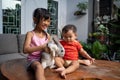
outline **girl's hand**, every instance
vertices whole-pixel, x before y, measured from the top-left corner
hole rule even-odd
[[[48,54],[50,51],[50,50],[48,46],[47,45],[46,43],[44,46],[43,44],[43,51],[47,52]]]
[[[45,52],[50,53],[50,48],[49,47],[45,47],[44,50]]]

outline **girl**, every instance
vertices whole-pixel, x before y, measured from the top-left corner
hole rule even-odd
[[[35,10],[33,14],[33,19],[35,26],[35,28],[31,31],[27,32],[25,41],[24,45],[24,49],[23,52],[28,54],[27,61],[28,59],[28,67],[33,69],[35,72],[35,77],[36,79],[34,80],[45,80],[44,71],[44,70],[40,62],[41,54],[42,51],[46,49],[47,49],[46,46],[47,42],[48,42],[50,37],[49,34],[44,31],[46,29],[47,29],[50,24],[50,15],[46,9],[42,8],[39,8],[35,9]]]
[[[89,56],[87,52],[83,49],[81,44],[76,40],[77,38],[77,32],[76,34],[77,30],[76,27],[73,25],[66,25],[62,30],[62,35],[63,39],[60,41],[63,46],[65,50],[65,54],[63,58],[59,57],[56,57],[55,60],[56,64],[59,68],[55,70],[58,71],[59,71],[61,76],[64,78],[66,78],[66,74],[69,73],[73,72],[74,71],[78,68],[79,68],[79,63],[86,64],[84,65],[89,65],[94,62],[94,59]],[[89,60],[79,60],[78,57],[78,53],[79,53],[84,57],[88,59]],[[66,67],[68,68],[65,68]]]

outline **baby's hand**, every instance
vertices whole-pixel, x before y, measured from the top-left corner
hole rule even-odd
[[[91,58],[89,59],[91,63],[94,63],[95,59],[96,58]]]

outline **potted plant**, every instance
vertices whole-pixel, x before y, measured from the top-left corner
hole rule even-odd
[[[96,30],[96,32],[92,33],[93,38],[94,38],[102,42],[105,42],[109,33],[109,29],[105,26],[103,24],[99,24],[99,25]]]
[[[88,7],[88,3],[86,2],[79,2],[77,5],[78,10],[76,11],[75,11],[74,15],[82,15],[86,14],[86,10]]]

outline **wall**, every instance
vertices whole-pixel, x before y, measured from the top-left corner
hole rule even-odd
[[[77,9],[76,4],[77,6],[78,2],[84,1],[88,1],[88,0],[56,0],[54,1],[58,1],[58,27],[60,31],[63,27],[64,26],[67,24],[73,24],[77,26],[78,34],[78,40],[84,41],[84,43],[87,39],[88,33],[88,27],[90,30],[92,18],[91,14],[92,16],[92,9],[91,12],[90,11],[90,7],[89,10],[90,14],[88,16],[88,11],[87,9],[87,14],[83,16],[74,16],[74,13]],[[25,34],[27,31],[31,31],[33,28],[33,24],[32,15],[35,8],[40,7],[47,8],[47,0],[21,0],[21,6],[22,4],[21,11],[21,34]],[[0,19],[0,33],[2,33],[2,19]],[[92,8],[92,4],[91,0],[89,0],[89,3],[90,5],[91,3],[91,8]],[[2,16],[2,12],[0,9],[0,16]],[[1,1],[2,0],[0,0],[0,4],[2,4]],[[88,19],[90,20],[88,23]],[[88,26],[89,24],[89,28]]]
[[[88,32],[92,32],[93,30],[92,31],[93,27],[93,23],[92,25],[93,21],[93,0],[89,0],[88,11]]]
[[[21,6],[22,4],[21,13],[21,34],[25,34],[28,30],[29,31],[33,29],[33,27],[32,24],[33,26],[32,15],[33,11],[36,7],[40,7],[47,8],[47,0],[33,0],[35,1],[31,0],[21,0]],[[58,29],[61,30],[61,29],[66,23],[66,14],[67,16],[66,11],[66,0],[56,0],[54,1],[58,1],[58,9],[59,7],[58,12]],[[40,3],[41,5],[39,5]],[[42,4],[41,3],[42,1]]]
[[[0,0],[0,18],[1,16],[0,21],[0,32],[1,34],[3,29],[2,24],[2,0]]]
[[[78,39],[82,41],[86,41],[88,32],[88,14],[87,14],[83,16],[75,16],[73,15],[74,13],[77,9],[76,4],[77,6],[78,2],[83,1],[85,0],[56,0],[54,1],[58,1],[58,29],[61,30],[63,26],[65,26],[67,24],[73,24],[77,26],[78,32],[79,36],[78,34]],[[47,0],[33,0],[35,1],[31,0],[22,0],[22,6],[23,4],[21,14],[22,15],[21,22],[21,33],[23,34],[27,32],[28,31],[32,30],[33,28],[32,14],[34,9],[37,7],[42,7],[47,8]],[[40,3],[41,5],[39,5]],[[42,4],[41,3],[42,1]]]
[[[21,34],[25,34],[27,31],[31,31],[33,28],[33,22],[32,17],[34,9],[39,7],[46,8],[47,8],[47,0],[21,0],[21,6],[22,4],[21,11]]]
[[[67,7],[67,0],[56,0],[54,1],[58,1],[58,30],[59,28],[58,33],[58,37],[62,37],[61,36],[60,32],[62,28],[66,23],[67,11],[67,9],[66,11]]]
[[[75,17],[74,12],[79,9],[75,6],[79,3],[77,2],[83,2],[87,1],[88,3],[88,0],[67,0],[67,10],[66,8],[67,12],[67,16],[66,14],[67,18],[66,16],[67,20],[66,18],[66,24],[73,24],[78,27],[77,28],[78,32],[77,30],[78,36],[78,40],[86,42],[88,34],[88,11],[87,9],[87,14],[85,15],[80,16],[76,16]]]

